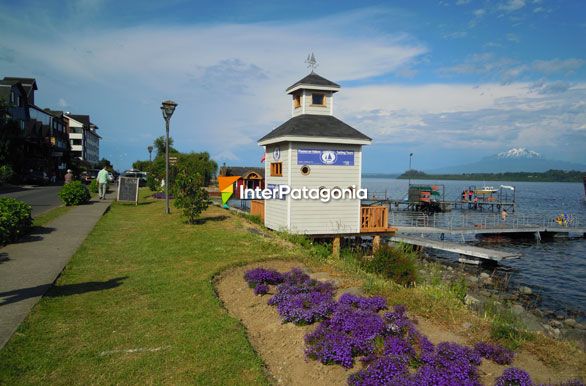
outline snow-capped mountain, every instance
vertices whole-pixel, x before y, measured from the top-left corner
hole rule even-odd
[[[512,148],[506,151],[496,154],[496,159],[518,159],[522,158],[529,159],[540,159],[544,157],[540,153],[521,147],[516,148]]]
[[[546,159],[542,155],[535,151],[529,150],[523,147],[517,147],[483,158],[479,161],[467,164],[426,171],[431,174],[472,173],[488,173],[511,172],[543,172],[551,169],[562,170],[581,170],[586,171],[586,165],[557,160]]]

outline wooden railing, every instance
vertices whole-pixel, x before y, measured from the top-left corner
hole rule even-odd
[[[258,200],[252,200],[250,203],[250,213],[251,215],[260,217],[261,220],[264,225],[264,201]]]
[[[361,209],[361,233],[376,232],[382,232],[387,231],[389,227],[388,222],[388,207],[384,206],[362,206]]]

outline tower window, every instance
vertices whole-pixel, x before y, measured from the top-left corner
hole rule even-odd
[[[282,176],[282,162],[275,162],[270,164],[271,168],[270,173],[271,176]]]
[[[317,93],[313,93],[312,96],[312,105],[317,105],[324,106],[325,104],[325,95],[323,94]]]
[[[293,102],[294,108],[299,108],[301,105],[301,98],[300,94],[295,94],[297,95],[293,95]]]

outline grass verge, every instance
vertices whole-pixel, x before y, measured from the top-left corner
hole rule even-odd
[[[58,207],[57,207],[41,214],[33,219],[33,227],[37,227],[44,226],[55,219],[68,212],[72,207],[68,207],[63,205]]]
[[[144,199],[138,206],[114,203],[73,257],[56,284],[39,303],[0,353],[0,384],[12,385],[29,384],[269,384],[262,362],[251,347],[241,324],[228,315],[215,295],[212,283],[214,274],[230,266],[274,257],[287,258],[298,252],[295,248],[277,243],[249,231],[249,222],[214,206],[205,213],[203,224],[192,226],[184,224],[176,210],[169,216],[164,214],[164,202]]]

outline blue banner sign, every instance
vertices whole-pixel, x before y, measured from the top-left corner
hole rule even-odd
[[[299,149],[297,152],[297,165],[325,165],[348,166],[354,166],[354,151],[346,150],[327,150],[305,149]]]

